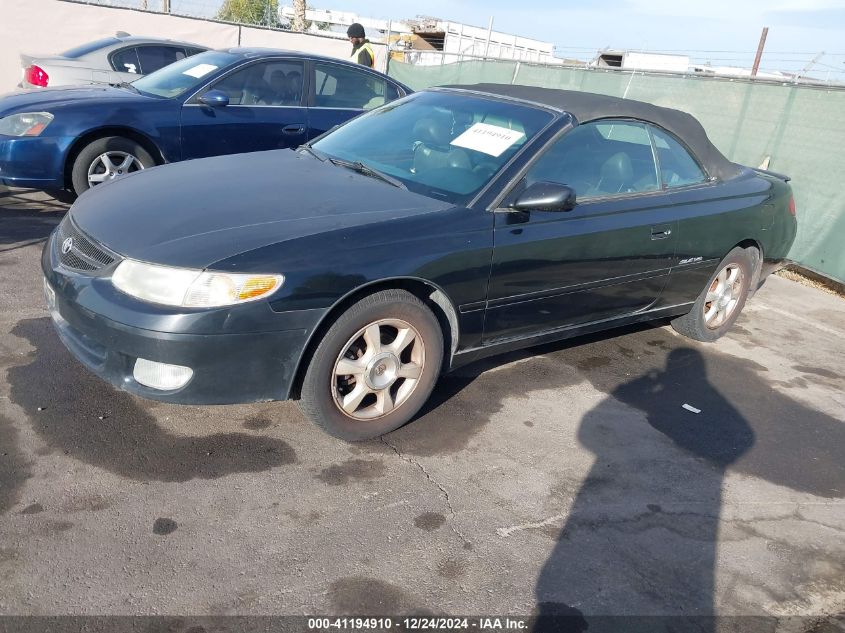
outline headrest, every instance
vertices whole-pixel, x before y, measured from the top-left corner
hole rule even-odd
[[[465,111],[457,110],[453,112],[453,116],[456,126],[461,127],[468,127],[473,123],[474,119],[472,113]]]
[[[431,118],[424,118],[417,121],[414,126],[414,139],[428,145],[447,147],[452,139],[451,132],[451,127],[446,120]]]
[[[627,183],[633,179],[633,169],[631,161],[628,155],[623,152],[617,152],[604,162],[601,169],[601,179],[616,181],[620,183]]]

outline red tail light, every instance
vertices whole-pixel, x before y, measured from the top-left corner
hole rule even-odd
[[[796,216],[796,207],[794,199],[794,196],[791,196],[789,202],[789,211],[792,216]]]
[[[49,76],[43,69],[36,65],[31,65],[25,69],[25,81],[32,85],[43,87],[48,87]]]

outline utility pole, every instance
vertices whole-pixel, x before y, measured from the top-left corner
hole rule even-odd
[[[754,77],[756,76],[759,68],[763,51],[767,37],[768,31],[768,27],[764,27],[762,31],[753,67],[751,72],[751,76]]]
[[[163,13],[168,14],[170,13],[170,0],[163,0]]]
[[[825,55],[825,51],[821,51],[809,62],[805,65],[797,76],[796,81],[802,78],[805,74],[809,72],[814,65]]]
[[[494,16],[491,16],[489,21],[487,38],[486,43],[485,49],[484,58],[487,58],[489,50],[493,24],[494,20]]]

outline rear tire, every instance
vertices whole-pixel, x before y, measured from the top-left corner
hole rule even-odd
[[[375,293],[358,301],[339,317],[322,338],[308,366],[301,388],[300,408],[316,425],[329,434],[348,441],[360,441],[374,438],[393,431],[410,421],[428,399],[440,374],[444,351],[443,337],[437,318],[421,300],[407,291],[392,289]]]
[[[116,136],[99,138],[85,146],[76,157],[73,164],[71,175],[72,187],[75,194],[79,196],[94,185],[121,177],[129,173],[155,166],[155,160],[140,144],[128,138]]]
[[[679,333],[692,339],[705,342],[715,341],[728,331],[741,312],[749,295],[749,290],[755,276],[754,264],[755,260],[746,248],[736,247],[721,261],[716,271],[707,283],[688,314],[678,317],[671,322],[672,327]]]

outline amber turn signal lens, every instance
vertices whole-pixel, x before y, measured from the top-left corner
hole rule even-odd
[[[278,281],[276,277],[272,276],[258,276],[249,278],[243,285],[238,296],[238,300],[244,300],[264,295],[270,293],[277,285]]]

